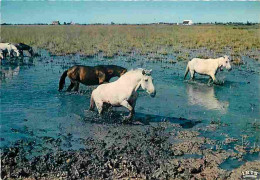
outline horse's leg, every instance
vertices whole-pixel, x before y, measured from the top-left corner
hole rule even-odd
[[[98,111],[99,115],[102,115],[103,109],[103,104],[104,104],[102,100],[99,98],[95,92],[95,89],[92,93],[91,97],[90,106],[90,110],[94,110],[94,104],[95,104]]]
[[[10,58],[12,54],[11,51],[8,51],[8,54]]]
[[[190,70],[190,77],[191,75],[190,80],[191,80],[195,79],[194,78],[195,71],[194,70]]]
[[[209,76],[209,80],[207,84],[209,86],[211,86],[212,78],[213,77]]]
[[[4,58],[8,57],[7,56],[7,52],[5,50],[3,53]]]
[[[95,100],[95,102],[96,106],[99,113],[101,115],[103,111],[103,102],[101,101],[96,102]]]
[[[125,107],[130,111],[129,115],[124,119],[127,120],[131,120],[132,117],[134,113],[133,114],[133,110],[132,106],[128,103],[129,102],[125,100],[120,104]]]
[[[131,106],[132,106],[133,110],[132,109],[133,115],[135,113],[135,109],[136,101],[138,97],[138,93],[134,93],[136,94],[133,94],[131,99],[128,101]]]
[[[216,76],[215,78],[215,73],[211,73],[213,74],[210,74],[211,79],[212,77],[213,83],[217,83]]]
[[[14,56],[14,51],[12,50],[11,50],[9,55],[11,55],[9,56],[13,58]]]
[[[209,78],[208,84],[209,86],[212,80],[211,75]]]
[[[71,83],[67,89],[68,92],[70,92],[75,85],[75,83],[71,81]]]
[[[78,91],[79,89],[79,85],[80,83],[79,82],[75,82],[75,84],[74,91]]]

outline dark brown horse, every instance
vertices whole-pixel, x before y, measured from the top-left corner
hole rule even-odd
[[[92,67],[90,66],[82,66],[76,65],[65,71],[62,75],[60,79],[59,86],[59,90],[60,92],[63,88],[65,83],[65,79],[67,75],[70,79],[71,83],[67,89],[67,91],[71,91],[74,87],[74,91],[78,91],[79,87],[79,83],[81,83],[85,85],[97,85],[101,84],[105,82],[109,82],[109,80],[113,77],[117,76],[118,77],[122,76],[122,75],[128,71],[124,68],[119,66],[113,65],[101,65]]]
[[[23,56],[23,51],[25,51],[25,50],[29,52],[32,57],[34,54],[32,47],[23,43],[17,43],[19,44],[15,44],[16,48],[18,49],[21,56]]]

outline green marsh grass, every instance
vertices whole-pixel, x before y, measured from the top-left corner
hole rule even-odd
[[[101,52],[106,57],[112,57],[115,55],[126,55],[135,52],[143,55],[147,55],[153,53],[160,55],[176,54],[179,60],[188,60],[187,51],[192,50],[205,49],[216,54],[230,53],[236,56],[246,55],[248,51],[252,51],[250,55],[256,59],[259,59],[259,55],[254,53],[260,50],[260,33],[258,25],[252,26],[246,26],[208,25],[182,26],[172,25],[112,25],[62,26],[64,25],[56,26],[32,26],[21,25],[17,26],[1,26],[1,41],[15,43],[22,42],[30,45],[36,48],[42,48],[48,50],[54,55],[79,54],[89,56],[93,56]],[[206,54],[199,54],[202,56],[209,56]]]

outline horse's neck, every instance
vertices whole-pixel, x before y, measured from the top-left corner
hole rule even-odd
[[[137,74],[133,75],[129,77],[127,77],[123,79],[120,79],[125,83],[127,84],[127,88],[130,88],[131,90],[131,92],[136,91],[138,90],[140,86],[141,78],[142,78],[141,75],[135,75]]]
[[[218,67],[218,68],[222,66],[222,57],[215,59],[217,61]]]

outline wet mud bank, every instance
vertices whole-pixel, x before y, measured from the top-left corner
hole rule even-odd
[[[175,124],[168,122],[152,123],[149,125],[129,125],[115,124],[97,125],[93,131],[96,135],[91,138],[83,139],[81,138],[77,139],[73,138],[71,134],[61,135],[57,139],[49,137],[43,138],[41,143],[34,141],[19,141],[12,147],[7,148],[2,150],[1,159],[2,168],[1,175],[1,179],[15,179],[19,178],[38,179],[121,179],[127,178],[150,179],[234,179],[234,177],[241,177],[243,171],[249,170],[260,171],[260,161],[254,161],[245,163],[244,155],[249,154],[254,155],[259,154],[259,149],[249,149],[245,152],[240,152],[233,149],[224,149],[218,148],[217,141],[201,136],[201,132],[182,128],[179,124]],[[221,169],[219,166],[229,158],[235,159],[242,162],[243,166],[232,170]],[[70,147],[67,143],[71,141],[78,141],[84,145],[78,150],[69,149],[64,150],[64,146]],[[49,147],[48,151],[45,147]]]

